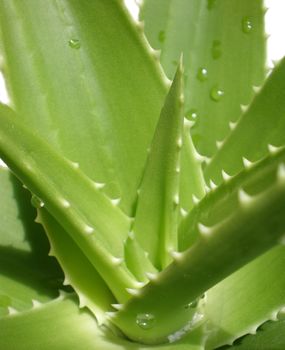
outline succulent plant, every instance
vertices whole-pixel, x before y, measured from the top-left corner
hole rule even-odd
[[[2,212],[0,234],[0,348],[9,350],[40,349],[129,350],[158,349],[172,350],[233,349],[285,349],[285,214],[285,59],[278,62],[273,70],[266,67],[264,20],[265,9],[261,0],[145,0],[140,12],[140,21],[134,21],[120,0],[0,0],[1,64],[10,98],[10,105],[0,105],[0,156],[8,166],[0,169],[0,203]]]

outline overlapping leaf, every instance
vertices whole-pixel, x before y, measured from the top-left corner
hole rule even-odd
[[[94,180],[101,183],[106,183],[105,190],[114,198],[122,197],[122,206],[129,214],[136,197],[136,191],[147,154],[147,150],[153,134],[166,91],[163,75],[154,56],[150,52],[138,26],[132,23],[119,1],[60,0],[56,1],[34,0],[24,2],[20,0],[5,0],[0,3],[0,16],[1,38],[3,46],[4,72],[14,108],[20,113],[27,127],[36,132],[69,159],[80,164],[83,171]]]
[[[145,22],[146,35],[156,49],[161,48],[161,61],[168,76],[173,76],[175,66],[180,54],[184,52],[185,66],[185,89],[186,111],[190,119],[197,120],[192,130],[193,139],[200,152],[209,156],[213,155],[217,149],[216,142],[224,139],[229,131],[229,122],[237,120],[240,115],[240,104],[248,104],[253,94],[252,86],[262,84],[264,77],[265,55],[265,40],[263,19],[264,11],[262,0],[255,1],[199,0],[145,0],[141,12],[141,17]]]
[[[0,168],[0,202],[1,214],[0,237],[0,315],[9,313],[10,309],[22,310],[31,308],[33,299],[38,301],[45,302],[52,299],[58,295],[58,288],[61,286],[63,277],[60,269],[53,258],[47,256],[49,248],[47,240],[41,227],[33,222],[36,214],[30,204],[30,197],[27,191],[26,192],[18,180],[5,168]]]

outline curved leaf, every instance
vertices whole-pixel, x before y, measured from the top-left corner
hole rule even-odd
[[[212,179],[217,183],[220,183],[222,178],[221,171],[225,170],[228,174],[233,175],[242,170],[247,164],[243,162],[244,158],[250,161],[254,162],[274,151],[276,146],[284,146],[285,141],[285,60],[284,58],[276,67],[262,88],[256,95],[253,101],[241,118],[235,128],[229,136],[224,142],[220,150],[213,158],[205,170],[205,176],[207,180]]]
[[[64,285],[71,285],[76,292],[79,298],[79,306],[84,307],[86,306],[94,313],[99,324],[102,324],[106,319],[105,312],[110,310],[110,305],[116,303],[116,301],[106,284],[94,267],[86,257],[80,250],[73,240],[57,221],[50,215],[46,209],[41,208],[38,215],[37,222],[42,223],[48,236],[51,245],[51,249],[49,255],[55,256],[62,268],[65,274]]]
[[[27,127],[36,132],[69,159],[79,163],[84,172],[95,181],[106,184],[105,190],[113,198],[122,197],[121,206],[131,214],[147,152],[166,92],[165,78],[156,59],[141,32],[141,28],[130,19],[121,1],[60,0],[56,1],[34,0],[25,2],[17,0],[5,0],[0,2],[0,24],[4,63],[4,74],[15,110],[19,112]]]
[[[285,232],[285,222],[283,214],[285,203],[285,167],[284,162],[285,150],[271,158],[265,159],[262,163],[243,173],[206,196],[183,223],[182,231],[185,235],[185,243],[180,252],[173,252],[174,262],[159,274],[134,297],[127,302],[124,308],[114,315],[113,321],[130,337],[135,340],[142,339],[147,343],[158,343],[167,340],[170,334],[174,333],[189,323],[189,319],[192,313],[193,321],[196,317],[196,308],[184,308],[207,290],[249,262],[270,249],[280,241]],[[135,320],[138,314],[152,313],[156,320],[156,324],[146,332],[136,326]]]
[[[127,236],[129,225],[129,218],[103,193],[98,188],[97,184],[90,180],[78,167],[52,149],[49,145],[24,127],[20,120],[12,110],[7,107],[0,106],[1,127],[0,132],[0,155],[6,163],[39,199],[47,209],[60,223],[96,268],[119,300],[124,300],[128,298],[125,287],[133,287],[135,280],[121,260],[123,256],[123,239]]]
[[[277,246],[268,252],[244,267],[227,278],[208,291],[206,295],[205,312],[205,316],[208,321],[207,327],[208,331],[207,348],[211,349],[224,344],[232,344],[234,340],[248,333],[255,334],[259,326],[268,320],[272,320],[276,321],[279,310],[285,306],[285,298],[284,294],[285,284],[284,268],[285,268],[285,246]]]
[[[48,243],[41,227],[34,223],[35,211],[30,204],[30,197],[27,191],[23,189],[21,183],[11,174],[9,170],[0,167],[0,206],[1,214],[0,237],[0,315],[8,313],[10,307],[20,310],[32,308],[32,299],[44,302],[54,298],[58,295],[58,289],[61,285],[63,277],[60,269],[53,258],[48,257],[47,253],[49,249]]]

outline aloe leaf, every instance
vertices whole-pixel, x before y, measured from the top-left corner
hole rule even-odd
[[[37,222],[43,225],[50,241],[51,249],[49,255],[55,256],[59,262],[65,274],[64,285],[71,285],[76,292],[79,298],[79,307],[87,307],[94,313],[99,324],[101,324],[106,321],[105,312],[110,310],[110,305],[117,303],[104,281],[87,258],[78,248],[68,234],[54,218],[50,215],[46,209],[42,208],[38,210],[38,215]]]
[[[30,195],[22,186],[20,182],[5,168],[0,168],[0,175],[1,211],[3,215],[0,230],[1,251],[0,280],[0,347],[4,349],[26,350],[35,348],[44,350],[49,348],[62,350],[73,348],[117,350],[130,349],[139,350],[148,348],[144,346],[132,343],[111,333],[107,328],[98,328],[95,319],[88,312],[78,309],[78,303],[77,298],[62,293],[58,298],[54,299],[58,294],[57,289],[62,284],[62,274],[54,264],[54,258],[46,256],[49,248],[40,225],[34,223],[35,209],[30,206]],[[157,347],[157,349],[202,350],[201,346],[195,345],[198,337],[192,337],[192,342],[181,342],[177,344]],[[68,252],[75,260],[78,255],[73,256],[74,252],[69,250],[71,242],[62,237],[61,243],[68,244]],[[47,223],[47,211],[41,208],[41,221],[44,217]],[[7,247],[7,255],[3,249]],[[81,262],[76,260],[77,265]],[[53,236],[58,239],[57,235]]]
[[[107,183],[104,190],[113,198],[123,197],[120,204],[130,214],[136,197],[136,192],[147,155],[147,151],[166,92],[165,78],[155,55],[151,50],[141,32],[141,27],[130,19],[121,1],[92,1],[62,0],[56,1],[34,0],[28,1],[10,0],[0,2],[0,23],[4,62],[3,69],[14,109],[18,112],[27,127],[34,131],[67,158],[75,162],[79,162],[82,170],[96,182]]]
[[[77,306],[76,298],[69,296],[62,296],[49,303],[42,305],[38,305],[29,311],[18,313],[4,317],[0,321],[0,346],[5,349],[25,350],[35,348],[43,350],[50,348],[57,350],[66,350],[71,348],[82,349],[96,349],[96,339],[93,331],[95,320],[91,315],[80,311]]]
[[[142,247],[138,242],[134,235],[133,231],[129,231],[128,237],[125,241],[125,251],[124,249],[125,257],[125,261],[128,268],[137,279],[141,283],[147,283],[148,281],[147,273],[157,273],[157,269],[154,266],[149,259],[148,254]]]
[[[179,192],[182,215],[183,217],[186,210],[186,213],[192,209],[195,204],[195,199],[200,199],[204,196],[206,191],[206,187],[201,165],[204,160],[204,158],[199,155],[193,143],[189,130],[186,119],[184,119],[183,146],[181,152],[181,158],[180,181],[180,194]],[[191,128],[191,121],[189,124]]]
[[[252,85],[259,86],[263,81],[265,73],[265,55],[264,10],[262,1],[249,1],[245,0],[230,2],[226,0],[191,0],[145,0],[141,12],[141,17],[145,22],[145,32],[151,44],[157,49],[161,49],[161,61],[164,68],[169,77],[173,76],[175,66],[181,52],[184,52],[185,64],[185,109],[189,117],[196,120],[195,126],[191,130],[195,146],[197,146],[200,153],[210,156],[217,150],[216,141],[223,140],[229,131],[228,122],[237,120],[240,115],[240,104],[248,104],[253,94]]]
[[[277,320],[278,313],[285,305],[285,298],[284,294],[285,284],[284,268],[285,268],[285,246],[277,246],[230,276],[215,286],[206,293],[205,314],[208,323],[207,327],[209,334],[207,341],[207,348],[212,349],[225,344],[232,344],[234,340],[248,333],[255,334],[259,326],[269,320]]]
[[[60,350],[78,349],[79,350],[123,350],[127,349],[134,350],[145,350],[154,348],[130,342],[130,341],[115,335],[105,327],[98,327],[94,318],[87,312],[78,309],[76,298],[72,295],[62,295],[53,301],[44,305],[40,305],[27,312],[19,313],[0,319],[0,345],[3,349],[24,350],[36,349],[43,350],[49,349]],[[181,342],[177,344],[168,344],[155,347],[158,350],[203,350],[203,347],[196,345],[194,338],[193,342],[189,344]]]
[[[61,284],[62,280],[62,274],[58,266],[52,258],[47,257],[48,243],[41,227],[33,222],[35,215],[35,210],[30,206],[30,202],[29,194],[22,187],[21,183],[11,174],[9,170],[0,167],[0,206],[1,214],[0,237],[0,316],[7,314],[15,309],[20,310],[30,309],[34,300],[46,302],[54,298],[58,295],[58,288]]]
[[[224,347],[223,350],[229,350],[227,349],[236,350],[266,350],[270,349],[279,350],[283,350],[285,345],[285,320],[283,319],[276,322],[268,322],[259,329],[256,335],[249,335],[240,340],[234,345],[230,347]]]
[[[231,175],[235,174],[246,166],[250,165],[250,161],[256,161],[267,155],[267,154],[276,150],[275,146],[283,146],[285,143],[285,137],[284,133],[285,125],[285,59],[283,59],[276,67],[261,90],[257,93],[251,105],[249,106],[232,132],[224,142],[221,148],[205,169],[205,175],[207,179],[212,178],[215,182],[220,183],[222,178],[221,171],[222,170]]]
[[[284,189],[285,165],[279,162],[284,161],[285,151],[283,151],[236,177],[206,196],[183,223],[185,236],[194,236],[193,241],[185,239],[185,243],[180,252],[173,253],[174,262],[138,293],[134,298],[130,299],[123,309],[114,315],[114,321],[131,339],[142,339],[146,342],[153,343],[165,341],[174,333],[189,323],[189,310],[185,306],[192,302],[211,287],[241,267],[278,243],[284,233],[285,225],[282,213],[284,209]],[[137,325],[136,320],[139,314],[150,313],[157,320],[154,326],[146,331]],[[197,318],[194,307],[191,312],[193,319]],[[221,202],[226,209],[221,212]],[[185,247],[186,243],[190,244]]]
[[[1,125],[0,140],[0,155],[21,180],[42,202],[48,210],[71,236],[100,274],[105,280],[118,300],[126,300],[128,294],[124,288],[129,287],[135,287],[135,280],[123,263],[123,241],[127,236],[129,225],[129,218],[125,216],[115,203],[98,189],[98,185],[88,178],[79,168],[50,148],[48,144],[26,129],[15,115],[8,107],[2,106],[0,112]]]
[[[170,261],[169,250],[177,250],[177,236],[179,205],[179,182],[180,160],[180,151],[182,147],[183,121],[182,69],[182,65],[180,64],[159,119],[149,153],[141,184],[138,191],[138,199],[133,229],[136,238],[145,251],[149,253],[149,258],[158,269],[165,267]]]

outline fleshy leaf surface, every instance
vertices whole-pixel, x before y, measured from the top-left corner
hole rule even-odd
[[[72,161],[79,162],[82,170],[96,182],[106,183],[104,190],[113,198],[121,198],[121,205],[127,213],[131,213],[147,152],[166,92],[165,77],[156,58],[142,34],[140,26],[131,20],[121,1],[60,0],[56,1],[34,0],[25,2],[17,0],[5,0],[0,3],[0,25],[3,54],[3,70],[14,109],[19,113],[26,126],[32,130]]]
[[[38,217],[37,221],[43,225],[46,233],[48,236],[51,247],[49,255],[53,255],[57,259],[65,274],[64,285],[71,285],[76,292],[79,298],[79,307],[87,307],[94,313],[99,324],[102,324],[106,319],[105,313],[110,310],[110,305],[116,303],[116,301],[105,282],[87,258],[81,251],[69,235],[55,219],[50,215],[46,209],[42,208],[38,210]]]
[[[284,294],[285,284],[285,277],[283,272],[285,267],[285,250],[284,246],[277,246],[268,252],[233,274],[215,286],[206,293],[206,301],[204,310],[205,316],[208,321],[207,328],[209,333],[206,349],[212,349],[225,344],[230,344],[238,338],[248,333],[255,334],[258,327],[265,322],[269,320],[276,321],[278,313],[285,305],[285,298]],[[283,346],[285,344],[283,339]]]
[[[125,300],[128,296],[125,287],[132,287],[135,280],[121,261],[123,257],[123,241],[128,232],[129,224],[129,219],[105,194],[100,191],[95,183],[70,162],[59,154],[44,141],[23,126],[20,120],[12,110],[4,106],[0,106],[1,129],[0,134],[0,155],[21,180],[42,202],[49,212],[57,219],[96,268],[119,300]]]
[[[54,350],[68,350],[72,349],[81,350],[140,350],[154,349],[161,350],[203,350],[203,347],[197,344],[198,337],[192,339],[192,342],[186,343],[182,341],[176,344],[168,344],[155,347],[150,347],[134,343],[113,333],[105,327],[98,327],[93,316],[84,310],[79,310],[76,298],[72,295],[62,296],[51,302],[26,312],[16,314],[0,319],[0,345],[3,349],[24,350],[36,349],[41,350],[53,349]]]
[[[141,19],[145,21],[145,28],[146,34],[152,46],[161,50],[161,62],[168,76],[173,76],[175,66],[180,55],[183,51],[185,63],[185,109],[189,118],[196,121],[195,125],[191,131],[195,145],[202,154],[212,156],[217,150],[216,141],[222,141],[230,130],[228,125],[230,121],[236,121],[241,113],[239,104],[248,104],[253,94],[252,85],[259,86],[263,81],[265,73],[265,58],[264,9],[262,0],[253,1],[201,0],[145,0],[142,6]]]
[[[285,145],[285,59],[282,59],[273,71],[265,84],[259,92],[257,92],[253,101],[241,118],[235,128],[223,144],[221,148],[205,169],[205,176],[207,180],[212,179],[217,183],[221,183],[222,178],[221,169],[230,175],[234,175],[243,169],[246,165],[259,160],[270,153],[277,151],[276,147]]]
[[[182,62],[180,64],[159,119],[149,153],[141,184],[138,191],[138,198],[133,228],[134,233],[136,238],[145,251],[149,253],[150,259],[158,269],[164,268],[170,261],[169,250],[177,250],[177,239],[179,204],[179,187],[180,155],[183,141],[182,137],[183,133],[183,99],[182,72]]]
[[[33,299],[42,302],[46,302],[54,298],[58,295],[58,288],[61,286],[63,278],[62,273],[54,258],[48,257],[47,253],[49,249],[48,243],[41,227],[33,222],[37,212],[31,207],[29,193],[24,189],[19,181],[12,175],[8,169],[0,167],[0,206],[1,214],[0,237],[0,316],[9,313],[9,307],[18,310],[23,310],[31,308]]]
[[[230,347],[225,347],[220,350],[266,350],[270,349],[279,350],[283,350],[285,345],[285,319],[280,320],[275,322],[268,322],[259,329],[255,335],[248,335],[242,339],[236,342],[237,343]]]
[[[282,214],[284,210],[285,172],[284,158],[285,154],[284,150],[243,173],[206,196],[183,223],[183,230],[186,238],[180,252],[173,253],[174,262],[145,287],[133,298],[128,301],[125,308],[114,317],[114,322],[127,334],[134,339],[142,339],[146,342],[153,343],[164,341],[174,332],[178,330],[189,322],[189,310],[185,306],[192,302],[211,287],[228,276],[278,243],[285,231],[285,222]],[[146,312],[153,313],[157,321],[154,327],[146,332],[135,326],[135,320],[138,315]],[[195,308],[190,310],[194,319]]]

